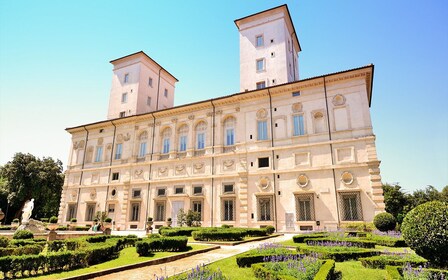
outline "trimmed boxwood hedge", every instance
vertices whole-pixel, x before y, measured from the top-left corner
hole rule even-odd
[[[198,230],[200,230],[200,228],[196,227],[179,227],[177,228],[167,228],[159,229],[159,233],[164,236],[192,236],[192,232]]]
[[[304,243],[305,241],[305,239],[318,238],[324,238],[328,236],[328,233],[320,232],[315,232],[317,233],[301,234],[293,236],[293,239],[294,243]]]
[[[326,260],[321,267],[316,275],[315,274],[314,280],[329,280],[334,278],[335,262],[334,260]]]
[[[147,256],[151,255],[155,251],[183,251],[187,250],[187,246],[188,238],[186,237],[162,237],[160,238],[155,238],[143,241],[139,241],[135,243],[137,253],[141,256]]]
[[[8,256],[15,255],[13,256],[30,255],[42,253],[43,247],[39,245],[24,245],[26,246],[14,247],[0,248],[0,256]]]
[[[87,242],[92,243],[96,243],[105,242],[107,238],[107,236],[105,235],[97,235],[99,236],[95,236],[87,237],[86,240]]]
[[[220,230],[208,229],[206,229],[198,231],[193,231],[192,234],[194,240],[201,241],[239,241],[243,239],[246,235],[246,232],[244,232],[238,229],[227,228],[220,228]]]
[[[312,242],[350,242],[353,247],[366,248],[375,248],[376,242],[374,241],[365,240],[354,238],[315,238],[309,239],[311,238],[307,238],[303,241],[309,245],[313,246]]]
[[[408,246],[403,238],[396,238],[388,236],[371,235],[373,236],[367,238],[370,240],[375,241],[377,245],[392,247],[408,247]]]
[[[377,268],[384,269],[387,265],[398,266],[402,266],[408,263],[413,267],[420,266],[418,265],[424,266],[427,262],[427,260],[423,258],[416,255],[409,256],[375,256],[363,258],[358,259],[364,267],[369,268]]]
[[[281,280],[292,280],[297,279],[291,276],[287,275],[280,275],[275,272],[274,273],[270,270],[265,267],[263,263],[260,263],[252,265],[252,269],[256,278],[260,279]],[[312,280],[329,280],[334,278],[335,260],[326,260],[322,265],[317,273]]]
[[[387,273],[387,280],[398,280],[402,279],[402,277],[400,273],[399,268],[398,266],[391,266],[387,265],[385,268],[385,269]]]
[[[260,263],[264,262],[265,257],[270,258],[274,256],[281,256],[278,254],[266,254],[260,253],[256,254],[246,253],[247,254],[242,254],[236,257],[236,262],[239,267],[249,267],[253,264]],[[294,252],[290,251],[286,254],[289,256],[296,256],[300,258],[304,256],[300,254],[294,254]]]
[[[378,255],[381,253],[378,251],[360,248],[356,250],[338,251],[329,251],[326,247],[320,246],[301,246],[297,247],[297,251],[304,254],[310,254],[317,253],[320,259],[332,259],[338,262],[342,262],[347,260],[358,259],[358,258],[374,256]]]
[[[31,231],[27,230],[18,230],[20,231],[16,231],[13,236],[13,239],[33,239],[34,237],[33,233]]]

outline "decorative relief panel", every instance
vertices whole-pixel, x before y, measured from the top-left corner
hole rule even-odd
[[[99,182],[99,174],[97,173],[93,173],[92,176],[91,180],[91,184],[98,184]]]
[[[198,163],[194,163],[193,166],[193,173],[196,174],[204,173],[205,171],[205,164],[202,162]]]
[[[175,166],[175,175],[184,175],[186,172],[186,167],[183,163],[182,165],[179,165]]]
[[[304,188],[308,186],[309,182],[309,181],[308,177],[304,174],[300,174],[297,179],[296,181],[297,185],[301,187],[302,188]]]
[[[92,190],[91,190],[89,195],[91,200],[95,200],[97,196],[96,190],[94,189]]]
[[[262,179],[261,177],[257,183],[258,186],[261,191],[267,191],[271,185],[270,179],[267,177],[262,177]]]
[[[232,159],[226,159],[228,160],[223,160],[222,163],[223,171],[228,171],[235,170],[235,161]]]
[[[136,169],[134,172],[134,178],[137,179],[143,179],[143,169]]]
[[[267,111],[265,109],[261,109],[257,111],[256,115],[258,119],[265,119],[267,116]]]
[[[299,153],[295,154],[295,165],[310,165],[310,154],[309,152],[305,152],[303,153]]]
[[[166,167],[159,167],[158,170],[158,176],[160,177],[164,177],[168,176],[168,168]]]
[[[340,106],[345,104],[346,100],[344,96],[339,94],[337,95],[333,98],[332,102],[334,106]]]
[[[76,201],[78,192],[74,190],[73,190],[70,195],[70,201]]]
[[[84,149],[85,143],[85,142],[86,141],[83,140],[79,141],[73,142],[73,149],[75,150],[80,149]]]
[[[298,102],[299,103],[294,103],[292,106],[292,110],[295,114],[296,113],[302,112],[302,103]]]
[[[131,137],[130,133],[126,133],[125,135],[121,134],[118,134],[116,138],[117,143],[122,143],[124,141],[129,141]]]
[[[354,178],[351,172],[346,171],[342,173],[341,177],[341,181],[346,185],[350,185],[354,182]]]

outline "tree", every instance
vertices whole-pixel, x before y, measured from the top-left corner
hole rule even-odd
[[[386,212],[382,213],[380,213],[375,216],[373,222],[376,228],[381,231],[383,232],[390,231],[394,230],[396,226],[396,221],[395,217],[391,214]]]
[[[406,205],[408,204],[408,196],[401,190],[401,186],[397,184],[392,185],[385,183],[387,184],[383,184],[383,192],[384,196],[385,208],[386,212],[391,213],[400,224],[404,215],[411,209],[406,209]]]
[[[59,205],[64,179],[62,172],[62,162],[59,160],[54,160],[50,157],[38,158],[30,154],[16,153],[11,161],[0,168],[0,193],[6,193],[9,210],[6,221],[10,221],[14,218],[20,218],[22,209],[25,202],[33,197],[35,200],[35,206],[31,216],[35,218],[49,217],[58,214]]]
[[[427,202],[434,201],[439,200],[437,201],[442,201],[442,196],[434,186],[428,185],[425,190],[418,190],[413,192],[410,203],[411,209],[414,208],[419,205],[423,204]]]

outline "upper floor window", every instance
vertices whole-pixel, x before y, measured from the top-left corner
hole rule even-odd
[[[118,143],[116,146],[115,154],[115,158],[116,160],[121,159],[122,155],[122,143]]]
[[[147,105],[150,106],[151,106],[151,97],[147,97]]]
[[[267,132],[267,122],[266,120],[262,120],[257,122],[258,133],[257,138],[259,140],[266,140],[268,139]]]
[[[293,118],[293,130],[294,128],[293,135],[295,136],[304,135],[305,133],[304,126],[303,115],[294,115]]]
[[[257,36],[256,37],[256,47],[260,47],[264,45],[264,40],[263,35],[259,35]]]
[[[121,118],[126,116],[126,112],[124,111],[123,111],[119,113],[119,117]]]
[[[139,139],[139,150],[138,157],[144,157],[146,155],[147,145],[147,141],[148,135],[146,131],[145,131],[141,133]]]
[[[223,193],[225,194],[234,193],[234,184],[232,183],[225,183],[223,186]]]
[[[162,196],[166,196],[166,188],[158,188],[157,191],[157,196],[161,197]]]
[[[167,99],[168,97],[168,90],[166,89],[164,89],[164,95]]]
[[[168,127],[164,129],[162,133],[162,153],[164,154],[169,153],[170,149],[170,145],[171,129]]]
[[[150,76],[148,79],[148,84],[151,88],[153,85],[153,80]]]
[[[257,82],[256,85],[256,89],[262,89],[266,87],[266,85],[265,81],[260,81],[262,82]]]
[[[186,151],[187,147],[188,128],[188,126],[184,124],[184,125],[181,126],[178,131],[179,139],[179,151],[182,152]]]
[[[260,168],[269,167],[269,157],[265,157],[261,158],[258,158],[258,167]]]
[[[100,146],[98,147],[97,147],[95,159],[95,162],[100,162],[102,160],[102,156],[103,148],[104,147]]]
[[[129,73],[126,73],[124,76],[124,83],[128,83],[129,81]]]
[[[227,118],[226,118],[223,124],[224,130],[224,145],[227,146],[234,145],[235,143],[235,129],[236,119],[233,117],[229,117]]]
[[[207,127],[206,123],[203,121],[202,121],[197,124],[195,129],[196,133],[196,140],[197,146],[196,144],[196,149],[200,150],[205,148],[205,135]]]
[[[118,172],[114,172],[113,174],[112,172],[112,181],[120,180],[119,179],[119,173]]]
[[[183,194],[184,192],[184,186],[175,186],[174,189],[174,193],[177,194]]]
[[[193,195],[202,195],[203,193],[203,187],[201,186],[193,186]]]
[[[135,198],[141,198],[141,189],[133,189],[132,192],[132,197]]]
[[[123,93],[121,97],[121,103],[127,103],[128,98],[128,94],[127,93]]]
[[[264,71],[265,69],[265,60],[263,59],[257,59],[256,62],[256,71],[259,72]]]

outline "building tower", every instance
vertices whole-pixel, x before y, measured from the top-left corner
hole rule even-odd
[[[109,106],[107,118],[112,119],[136,115],[173,107],[175,84],[178,80],[166,70],[142,51],[110,61],[110,63],[114,66],[113,71],[112,84],[110,94]]]
[[[267,87],[299,80],[298,65],[298,54],[301,50],[298,38],[286,4],[268,10],[235,20],[235,24],[239,30],[240,38],[240,92]]]

